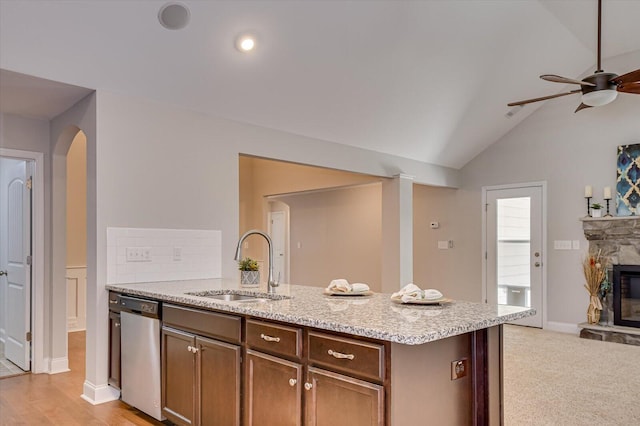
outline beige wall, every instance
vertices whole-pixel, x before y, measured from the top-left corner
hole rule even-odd
[[[381,178],[369,175],[279,161],[240,155],[239,160],[240,230],[240,234],[252,228],[266,229],[266,216],[267,208],[264,200],[265,196],[291,193],[317,189],[353,185],[381,180]]]
[[[239,195],[240,209],[239,214],[240,234],[252,229],[268,230],[267,218],[268,206],[265,196],[281,194],[291,194],[296,192],[361,184],[380,181],[382,178],[369,175],[253,157],[240,155],[239,160]],[[315,277],[310,273],[319,269],[317,267],[302,273],[293,272],[302,270],[297,266],[313,263],[313,258],[307,259],[308,251],[296,251],[291,233],[290,283],[302,283],[301,280],[318,285],[326,280],[324,275]],[[291,198],[296,206],[290,213],[291,223],[299,223],[298,216],[305,217],[314,213],[300,200],[306,200],[311,203],[331,196],[324,194],[307,194]],[[247,239],[248,246],[243,252],[243,256],[252,257],[264,262],[265,267],[268,266],[265,244],[258,239]],[[336,241],[342,239],[340,234],[319,235],[315,232],[314,236],[329,241]],[[314,253],[324,260],[327,256],[326,252]],[[321,203],[317,213],[327,215]],[[379,274],[374,274],[376,283],[380,281]],[[377,199],[378,217],[380,209],[380,200]],[[343,203],[342,208],[350,208],[349,204]],[[375,199],[366,201],[367,205],[375,201]],[[380,267],[376,265],[378,272]]]
[[[478,205],[466,205],[459,201],[465,191],[460,190],[414,184],[413,191],[413,212],[414,283],[422,288],[436,288],[448,297],[479,302],[482,295],[482,283],[480,275],[472,276],[465,280],[457,279],[461,270],[466,270],[480,255],[480,249],[475,253],[469,251],[469,236],[467,229],[471,224],[475,225],[479,220],[477,215]],[[437,241],[453,240],[453,248],[438,250]],[[430,229],[430,222],[439,222],[439,229]],[[473,256],[466,260],[460,257],[462,252]]]
[[[279,197],[277,199],[290,206],[290,245],[291,249],[290,274],[292,283],[322,287],[326,287],[333,278],[344,278],[351,282],[363,282],[369,284],[373,291],[381,291],[381,247],[382,229],[381,207],[382,189],[380,183]]]
[[[79,132],[74,139],[67,154],[67,242],[67,257],[66,259],[68,267],[81,267],[86,266],[86,137],[83,132]]]

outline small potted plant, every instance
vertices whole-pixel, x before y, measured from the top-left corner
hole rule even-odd
[[[238,262],[238,268],[241,272],[241,285],[259,285],[260,277],[259,266],[257,261],[248,257],[243,259]]]
[[[601,217],[602,215],[601,209],[603,208],[602,204],[598,203],[595,203],[591,205],[592,213],[592,217],[597,218]]]

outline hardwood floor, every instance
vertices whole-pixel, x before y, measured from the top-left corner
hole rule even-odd
[[[144,425],[165,425],[118,400],[94,406],[80,397],[85,376],[85,332],[69,333],[69,364],[71,371],[54,375],[42,374],[32,374],[0,379],[0,425]]]

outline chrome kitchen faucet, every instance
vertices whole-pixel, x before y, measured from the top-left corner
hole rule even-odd
[[[236,261],[240,261],[242,256],[242,244],[245,239],[249,236],[255,234],[260,235],[265,238],[268,244],[268,260],[269,264],[268,283],[268,293],[275,293],[276,288],[280,283],[273,280],[273,252],[272,241],[269,235],[259,230],[253,230],[248,231],[241,236],[237,244],[236,253],[234,258]]]

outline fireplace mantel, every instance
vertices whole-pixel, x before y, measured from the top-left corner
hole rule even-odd
[[[593,218],[589,217],[581,218],[584,234],[589,243],[589,248],[590,252],[596,252],[600,251],[603,255],[608,256],[613,264],[617,264],[640,265],[640,216],[627,216],[625,217],[613,217]]]

